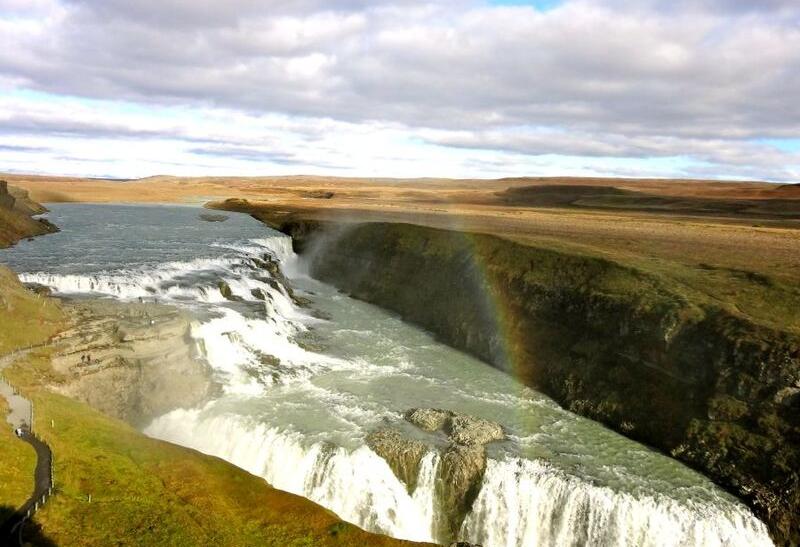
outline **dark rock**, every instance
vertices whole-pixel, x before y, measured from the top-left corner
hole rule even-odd
[[[200,219],[209,222],[221,222],[226,221],[229,217],[226,215],[222,214],[204,213],[200,213],[199,216]]]
[[[0,208],[6,209],[10,210],[13,209],[16,201],[15,197],[10,194],[8,190],[8,185],[6,181],[0,179]]]
[[[486,464],[485,447],[481,444],[473,444],[465,445],[452,443],[442,451],[435,489],[435,502],[437,509],[437,536],[448,539],[455,538],[462,523],[479,493]],[[374,452],[386,460],[396,476],[406,485],[409,493],[413,492],[418,482],[421,462],[427,452],[440,449],[416,439],[411,439],[396,429],[383,429],[371,433],[367,438],[367,444]],[[423,412],[430,409],[421,409],[421,412],[409,412],[418,416],[433,416],[436,412]],[[437,411],[446,415],[449,422],[450,414],[446,411]],[[430,425],[434,422],[422,420],[421,423]]]
[[[266,296],[264,292],[260,289],[257,288],[250,291],[253,297],[257,299],[262,301],[266,300]]]
[[[44,296],[51,296],[53,291],[50,287],[41,284],[35,283],[25,283],[24,286],[29,290],[39,295]]]
[[[449,411],[438,409],[411,409],[405,413],[404,418],[409,422],[426,431],[431,432],[442,430],[452,415]]]
[[[222,296],[227,299],[231,299],[233,295],[232,291],[230,287],[227,283],[223,281],[218,281],[218,288]]]
[[[292,293],[292,299],[295,304],[299,307],[307,308],[312,304],[311,300],[305,297],[295,294],[297,293]]]
[[[425,409],[410,409],[404,415],[405,420],[428,432],[444,431],[453,443],[465,445],[482,445],[495,441],[505,440],[505,435],[501,426],[497,423],[482,419],[441,409],[423,408]]]
[[[276,278],[283,278],[283,275],[280,269],[280,265],[278,261],[274,259],[271,255],[265,253],[261,259],[261,267],[265,269]]]
[[[243,300],[240,296],[234,295],[229,285],[224,281],[218,281],[218,288],[222,296],[228,300],[238,302],[242,302]]]
[[[455,537],[466,515],[469,511],[479,492],[486,465],[486,459],[485,448],[481,445],[463,445],[453,444],[445,452],[442,458],[437,486],[436,501],[448,527],[445,537]]]
[[[501,426],[497,423],[464,415],[454,415],[450,421],[450,426],[449,437],[456,443],[466,445],[483,445],[495,441],[500,441],[505,439],[505,435]]]
[[[447,434],[450,445],[442,452],[436,484],[435,501],[440,516],[437,522],[438,537],[449,539],[454,538],[479,492],[486,464],[485,444],[494,441],[503,440],[505,436],[501,426],[493,422],[441,409],[415,408],[404,412],[404,419],[428,433],[442,432]],[[429,446],[420,441],[410,439],[395,430],[381,430],[368,436],[368,445],[388,462],[396,474],[412,492],[417,483],[421,459],[428,450],[438,449],[433,442]]]
[[[27,191],[9,186],[6,181],[0,180],[0,229],[0,248],[6,247],[24,239],[30,239],[36,236],[57,232],[58,228],[47,220],[34,217],[47,211],[47,209],[29,198]]]
[[[420,441],[406,438],[398,431],[391,429],[382,429],[369,434],[366,439],[367,445],[387,462],[399,480],[405,484],[409,494],[416,488],[421,460],[430,448]]]
[[[279,261],[271,255],[265,252],[260,259],[256,258],[252,259],[253,264],[269,272],[271,276],[270,278],[258,278],[262,281],[265,282],[278,291],[284,292],[288,295],[295,305],[302,307],[310,307],[311,300],[295,294],[288,280],[282,272]]]
[[[335,194],[331,191],[319,190],[313,190],[309,191],[304,191],[300,193],[302,197],[314,199],[329,199],[333,198]]]

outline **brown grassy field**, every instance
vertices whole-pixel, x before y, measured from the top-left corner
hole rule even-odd
[[[322,177],[196,178],[158,177],[126,182],[84,179],[3,175],[10,183],[28,190],[37,201],[124,202],[185,202],[202,203],[232,198],[246,200],[222,206],[245,211],[294,211],[312,218],[339,221],[391,221],[494,234],[527,244],[604,257],[668,277],[693,298],[714,301],[761,322],[794,330],[800,330],[800,185],[729,181],[575,178],[523,178],[488,180],[412,179],[365,179]]]

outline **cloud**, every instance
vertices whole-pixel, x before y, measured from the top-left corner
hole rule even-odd
[[[497,6],[474,0],[431,2],[424,0],[303,0],[298,2],[238,0],[223,3],[210,0],[0,0],[0,80],[5,86],[51,94],[139,104],[145,108],[190,111],[224,110],[253,118],[263,115],[283,116],[303,147],[319,125],[354,132],[359,125],[369,132],[380,126],[437,147],[491,150],[536,156],[546,154],[594,158],[609,157],[658,158],[682,156],[717,166],[719,174],[745,163],[766,173],[787,172],[797,156],[752,142],[756,139],[793,137],[800,134],[800,109],[793,98],[800,95],[800,5],[793,1],[681,0],[668,4],[651,0],[568,0],[544,12],[529,6]],[[32,119],[31,112],[14,112],[0,120],[0,133],[157,139],[203,140],[229,146],[232,159],[247,160],[235,147],[261,147],[263,142],[241,142],[229,133],[205,137],[202,121],[177,128],[110,124],[90,113],[89,119]]]
[[[251,147],[224,145],[218,145],[216,146],[205,146],[188,148],[187,152],[201,156],[207,156],[238,159],[242,160],[291,166],[304,166],[308,165],[308,159],[302,156],[292,152],[283,152]],[[315,164],[318,167],[324,167],[334,169],[344,169],[348,166],[333,163],[316,161]]]
[[[506,130],[483,132],[429,132],[426,141],[433,144],[471,149],[502,150],[534,156],[553,154],[587,157],[608,157],[627,158],[658,157],[665,158],[685,155],[691,149],[691,155],[700,161],[717,164],[760,166],[764,167],[791,164],[800,165],[800,153],[781,150],[773,146],[757,142],[717,139],[691,139],[671,137],[635,136],[555,131]]]
[[[34,153],[49,152],[53,149],[47,147],[39,146],[14,145],[12,144],[0,144],[0,152],[11,152]]]

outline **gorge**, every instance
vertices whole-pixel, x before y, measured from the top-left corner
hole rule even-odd
[[[343,244],[334,242],[309,262],[293,253],[291,239],[237,215],[222,223],[202,222],[193,208],[53,205],[51,216],[63,232],[15,248],[7,257],[24,281],[53,287],[57,294],[102,296],[135,303],[139,298],[176,306],[193,317],[189,340],[210,370],[215,387],[200,404],[189,402],[156,418],[144,428],[147,434],[221,457],[287,491],[303,495],[363,528],[403,538],[444,542],[458,539],[493,545],[562,544],[770,544],[766,529],[742,504],[699,475],[671,459],[567,411],[505,373],[433,340],[428,334],[375,307],[349,298],[314,278],[324,269],[319,259]],[[481,357],[492,362],[498,338],[490,323],[480,327],[485,336],[468,335],[489,352]],[[415,408],[447,409],[442,425],[429,427],[413,417]],[[334,270],[353,273],[346,259],[355,253],[347,248],[338,266],[332,258],[322,278],[334,279]],[[475,444],[459,432],[481,423],[479,431],[502,430]],[[366,280],[370,267],[384,268],[379,261],[357,262]],[[442,302],[432,297],[426,301],[432,311]],[[129,241],[148,241],[147,246],[130,246]],[[393,269],[399,277],[405,270],[395,263]]]
[[[333,223],[268,209],[255,211],[256,217],[294,238],[296,248],[309,256],[311,274],[355,296],[393,311],[433,332],[442,341],[480,357],[549,395],[565,407],[606,424],[625,435],[658,448],[700,470],[748,502],[767,523],[779,542],[800,541],[800,518],[800,447],[797,441],[800,430],[800,338],[788,329],[751,322],[715,303],[699,303],[665,279],[597,258],[520,245],[492,236],[397,223]]]

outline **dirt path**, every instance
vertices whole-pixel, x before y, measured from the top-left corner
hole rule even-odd
[[[11,426],[14,429],[30,426],[31,412],[31,405],[30,401],[19,395],[13,387],[0,376],[0,395],[4,397],[8,403],[11,412],[7,415],[6,420]],[[0,373],[18,359],[26,355],[31,350],[22,350],[11,353],[0,358]]]
[[[37,462],[34,474],[34,489],[28,500],[11,516],[0,526],[0,545],[23,545],[22,535],[25,522],[42,506],[52,493],[53,489],[52,460],[52,453],[50,448],[32,432],[32,406],[29,400],[19,395],[14,388],[3,379],[0,379],[0,393],[7,401],[11,410],[7,418],[8,423],[19,433],[19,438],[33,447],[37,455]],[[20,358],[28,354],[31,349],[14,352],[0,358],[0,372]]]

